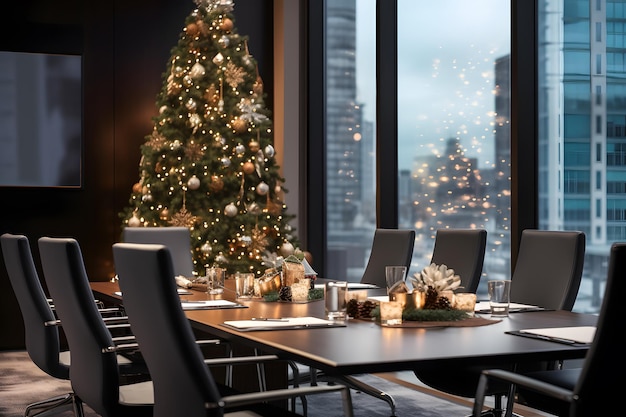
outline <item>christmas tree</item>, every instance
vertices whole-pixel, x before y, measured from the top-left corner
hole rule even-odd
[[[123,227],[152,227],[185,226],[191,230],[195,272],[202,276],[207,266],[225,267],[229,273],[252,272],[259,275],[272,266],[268,260],[290,255],[298,243],[288,222],[295,216],[286,214],[283,183],[275,157],[270,112],[265,108],[263,86],[255,59],[249,54],[246,37],[238,34],[234,26],[233,0],[195,0],[197,7],[187,18],[177,44],[172,50],[161,90],[157,97],[158,115],[153,118],[154,128],[142,146],[139,181],[133,186],[129,205],[121,214]]]

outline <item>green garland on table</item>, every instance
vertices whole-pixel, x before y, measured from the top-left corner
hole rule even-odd
[[[470,316],[465,311],[450,309],[452,310],[438,309],[419,309],[409,308],[403,310],[402,317],[403,321],[457,321],[464,320]],[[372,317],[380,320],[380,307],[378,306],[371,313]]]
[[[320,300],[324,298],[324,290],[319,288],[309,289],[308,296],[308,301]],[[279,301],[280,297],[278,292],[271,292],[263,296],[264,301],[273,302]]]

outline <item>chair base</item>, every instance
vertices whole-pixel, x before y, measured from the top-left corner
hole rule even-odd
[[[24,415],[26,417],[32,417],[37,416],[42,417],[46,415],[50,412],[58,413],[60,407],[65,407],[69,409],[74,407],[74,401],[75,397],[73,393],[68,393],[63,395],[58,396],[30,404],[26,407]]]

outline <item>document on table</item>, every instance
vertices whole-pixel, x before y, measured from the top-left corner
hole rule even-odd
[[[506,332],[515,335],[550,341],[559,343],[572,344],[591,344],[595,335],[596,327],[594,326],[577,326],[573,327],[544,328],[530,329],[524,329],[517,331]]]
[[[376,289],[381,288],[377,286],[377,285],[364,283],[354,282],[348,282],[347,286],[348,290],[365,289]],[[315,284],[315,288],[319,288],[321,289],[325,288],[323,283],[319,284]]]
[[[180,295],[188,295],[192,294],[192,292],[186,289],[181,288],[177,288],[177,293]],[[122,292],[121,291],[117,291],[113,293],[117,296],[122,296]]]
[[[509,303],[509,313],[532,311],[541,311],[546,309],[538,306],[525,304],[515,303]],[[481,301],[476,303],[475,308],[475,313],[491,313],[490,305],[490,301]]]
[[[247,306],[234,302],[226,300],[190,300],[186,301],[184,300],[180,302],[184,310],[196,310],[217,309],[240,308],[247,308]]]
[[[290,318],[258,318],[247,320],[225,321],[222,325],[241,331],[281,330],[316,328],[345,327],[345,323],[322,319],[314,317],[294,317]]]

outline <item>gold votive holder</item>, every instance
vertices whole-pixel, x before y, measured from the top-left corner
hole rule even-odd
[[[413,292],[409,294],[408,295],[408,302],[407,307],[411,307],[415,309],[421,309],[424,307],[426,300],[426,292],[423,291],[413,290]]]
[[[381,301],[379,305],[380,307],[380,319],[381,325],[386,326],[390,326],[402,324],[403,303],[396,301]]]
[[[278,272],[272,272],[274,273],[267,274],[260,278],[258,283],[260,296],[263,296],[274,292],[278,292],[281,287],[281,274]]]
[[[472,293],[456,293],[454,299],[455,301],[454,308],[458,310],[464,311],[472,315],[474,314],[475,306],[477,298],[476,299],[476,294]]]
[[[303,302],[308,300],[308,295],[310,287],[310,280],[305,278],[306,279],[301,279],[297,282],[293,283],[291,287],[292,302]]]

